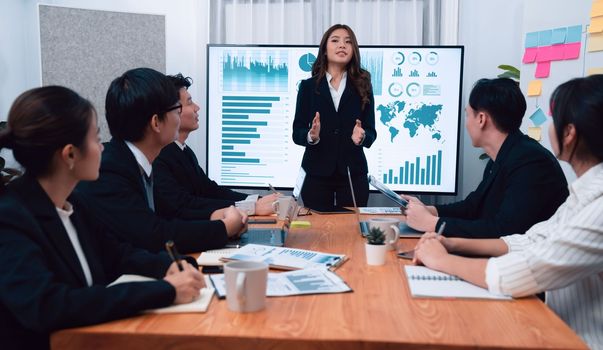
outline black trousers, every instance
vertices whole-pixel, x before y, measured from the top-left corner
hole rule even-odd
[[[326,177],[307,175],[304,182],[301,193],[304,206],[311,208],[329,208],[335,206],[354,207],[347,175],[337,175],[339,174]],[[354,189],[355,196],[358,206],[362,207],[367,205],[369,194],[369,187],[367,175],[362,175],[352,176],[352,182]]]

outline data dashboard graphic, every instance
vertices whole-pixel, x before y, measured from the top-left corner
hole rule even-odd
[[[276,187],[289,188],[294,187],[305,148],[294,144],[291,136],[299,83],[310,76],[319,48],[311,46],[258,46],[208,45],[207,146],[207,174],[221,185],[240,188],[264,187],[269,183]],[[370,173],[394,190],[418,193],[457,193],[457,180],[463,48],[459,46],[447,47],[370,47],[361,47],[361,66],[370,72],[375,102],[375,122],[378,138],[370,148],[365,148]]]

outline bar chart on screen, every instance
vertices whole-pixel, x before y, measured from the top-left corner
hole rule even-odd
[[[401,166],[396,169],[391,168],[383,172],[383,183],[389,185],[441,185],[442,181],[442,151],[438,151],[437,153],[423,157],[416,157],[414,162],[406,161]]]

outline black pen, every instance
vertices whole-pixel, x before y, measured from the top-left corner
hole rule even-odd
[[[178,267],[179,271],[183,271],[183,267],[179,258],[179,255],[176,248],[175,243],[171,240],[170,240],[165,243],[166,250],[172,261],[176,263]]]
[[[269,183],[268,182],[268,186],[270,190],[271,191],[276,194],[278,193],[273,186]]]

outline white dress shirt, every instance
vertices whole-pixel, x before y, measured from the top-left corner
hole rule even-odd
[[[149,178],[151,176],[152,170],[152,166],[143,152],[139,149],[132,143],[128,141],[124,141],[133,154],[137,162],[142,169],[146,174]]]
[[[489,259],[486,271],[486,282],[490,291],[494,293],[516,296],[524,296],[546,291],[546,303],[553,310],[593,349],[603,349],[603,162],[590,169],[569,186],[570,195],[550,219],[532,226],[526,233],[501,237],[508,246],[509,253],[499,257]]]
[[[77,232],[70,218],[73,213],[73,209],[72,205],[68,202],[65,203],[65,210],[57,207],[56,209],[66,231],[77,256],[84,274],[86,280],[87,286],[92,286],[92,282],[93,283],[90,269],[85,255],[83,251],[78,237]]]
[[[326,72],[326,77],[333,103],[336,111],[338,111],[338,109],[342,95],[345,90],[347,82],[347,72],[344,72],[341,79],[338,89],[336,89],[331,83],[333,77],[330,73]],[[312,145],[317,144],[320,140],[320,138],[313,142],[310,136],[310,132],[308,132],[307,139],[308,143]]]

